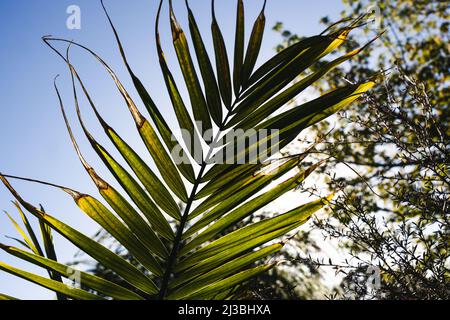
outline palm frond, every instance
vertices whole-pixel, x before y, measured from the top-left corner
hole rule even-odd
[[[186,0],[192,49],[169,1],[169,13],[173,44],[188,96],[184,98],[165,55],[160,38],[159,25],[164,2],[161,0],[155,23],[155,37],[158,57],[165,85],[180,128],[171,128],[139,78],[132,69],[119,35],[103,2],[102,6],[110,24],[122,58],[137,92],[150,116],[146,118],[114,71],[103,59],[87,46],[61,38],[43,37],[44,42],[67,64],[72,81],[75,108],[84,136],[101,161],[124,191],[118,190],[100,176],[83,155],[67,117],[62,97],[55,82],[55,90],[71,142],[84,169],[96,186],[103,200],[57,184],[13,176],[0,173],[0,179],[14,197],[25,229],[10,216],[12,222],[22,237],[23,249],[0,243],[0,249],[12,256],[48,270],[50,279],[21,270],[0,261],[0,269],[56,292],[61,299],[224,299],[236,297],[235,292],[256,275],[276,267],[277,262],[261,263],[265,258],[281,250],[287,241],[282,238],[307,222],[313,214],[331,203],[332,196],[316,199],[289,211],[257,222],[247,223],[247,219],[289,192],[294,192],[322,162],[311,165],[304,163],[311,149],[297,156],[286,159],[259,156],[263,154],[275,155],[290,144],[305,129],[347,107],[376,84],[376,78],[335,89],[313,100],[279,113],[280,109],[334,68],[359,54],[367,45],[329,62],[293,83],[300,76],[346,41],[349,33],[359,24],[362,18],[340,22],[332,31],[304,39],[277,54],[256,69],[264,35],[266,1],[255,22],[247,46],[245,42],[244,0],[237,0],[236,31],[232,66],[212,0],[212,16],[211,33],[214,55],[210,57],[193,11]],[[148,159],[141,158],[103,118],[76,68],[69,60],[69,50],[79,49],[96,59],[109,75],[122,97],[140,136],[149,153]],[[125,248],[131,259],[120,256],[100,243],[23,199],[9,181],[15,178],[53,187],[68,194],[82,211]],[[116,283],[58,262],[51,232],[57,232],[124,282]],[[85,124],[78,96],[78,86],[87,99],[88,105],[121,158],[117,159],[94,136]],[[43,245],[39,241],[27,214],[34,216],[39,223]],[[63,282],[63,278],[73,280],[74,271],[78,276],[80,287]],[[54,45],[63,42],[69,45],[65,56]],[[186,133],[179,142],[172,134],[179,129]],[[242,161],[257,150],[257,162]],[[257,135],[262,129],[270,134],[262,138]],[[153,171],[147,161],[152,161],[158,171]],[[255,130],[249,134],[235,135],[250,129]],[[0,299],[14,299],[1,293]]]

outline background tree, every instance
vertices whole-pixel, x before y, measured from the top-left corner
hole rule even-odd
[[[330,218],[322,220],[318,225],[326,238],[338,239],[341,248],[350,255],[338,262],[325,259],[309,259],[306,251],[294,260],[316,266],[320,271],[330,267],[344,275],[344,280],[331,297],[350,298],[392,298],[397,299],[446,298],[450,297],[449,266],[449,163],[450,134],[448,105],[449,93],[449,5],[444,1],[399,1],[344,1],[348,6],[342,17],[358,16],[371,10],[375,13],[359,34],[354,34],[344,46],[348,50],[356,49],[356,40],[384,32],[380,40],[374,43],[344,67],[335,68],[314,86],[316,91],[322,93],[339,84],[357,81],[379,70],[385,70],[385,83],[374,90],[367,99],[331,120],[317,125],[299,141],[299,145],[309,141],[314,132],[330,132],[316,148],[318,156],[331,157],[330,167],[322,167],[321,172],[330,172],[330,178],[325,185],[332,190],[340,186],[342,193]],[[283,28],[282,22],[273,27],[284,39],[278,50],[299,41],[300,37]],[[367,286],[368,269],[381,271],[381,287],[369,293]],[[326,16],[322,21],[325,25],[332,25]],[[338,170],[330,170],[334,165]]]

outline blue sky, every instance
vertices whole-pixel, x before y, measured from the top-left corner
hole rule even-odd
[[[65,66],[41,41],[41,36],[49,34],[75,40],[87,45],[99,53],[118,74],[123,83],[132,92],[136,102],[140,102],[134,93],[127,74],[120,59],[112,33],[101,9],[100,1],[86,0],[41,0],[37,1],[17,0],[2,0],[0,4],[0,28],[3,32],[0,54],[0,91],[2,99],[0,106],[0,171],[8,173],[50,181],[95,195],[97,191],[80,164],[70,143],[62,120],[52,82],[55,75],[61,74],[58,83],[81,148],[86,157],[108,181],[113,181],[90,149],[78,125],[74,114],[69,75]],[[136,0],[130,1],[104,0],[120,34],[133,68],[144,83],[172,126],[176,124],[163,84],[155,49],[153,28],[158,0]],[[320,18],[326,15],[336,20],[343,6],[340,0],[269,0],[266,9],[267,29],[260,60],[270,57],[280,37],[270,29],[278,21],[282,21],[287,28],[301,35],[311,35],[319,33],[323,28],[319,23]],[[92,58],[79,51],[72,52],[73,61],[105,118],[134,147],[143,155],[147,156],[136,134],[133,123],[123,101],[106,74]],[[38,185],[13,181],[14,185],[26,199],[35,204],[42,203],[49,213],[91,235],[97,231],[97,226],[82,214],[67,195],[57,190]],[[0,292],[24,299],[45,299],[54,297],[53,293],[4,273],[0,271]],[[232,45],[235,22],[235,1],[217,0],[216,5],[217,14],[230,51]],[[191,6],[210,49],[210,0],[191,0]],[[180,76],[176,65],[165,11],[162,27],[163,45],[175,76]],[[70,30],[66,29],[67,7],[74,4],[81,8],[81,30]],[[60,262],[72,261],[76,249],[55,234],[56,246]],[[82,100],[87,125],[98,139],[112,151],[109,143],[102,134],[98,124]],[[261,8],[262,0],[245,0],[248,29]],[[5,215],[0,215],[0,242],[13,244],[2,235],[18,236]],[[11,203],[12,196],[0,185],[0,210],[6,210],[18,218]],[[42,271],[0,252],[0,261],[45,275]],[[187,29],[184,1],[174,0],[177,16],[185,29]]]

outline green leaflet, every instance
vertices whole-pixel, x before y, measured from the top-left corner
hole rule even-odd
[[[24,240],[14,239],[35,253],[35,254],[43,256],[44,254],[42,250],[35,234],[27,218],[19,204],[14,200],[14,204],[21,216],[23,222],[27,230],[28,234],[24,231],[12,217],[6,212],[5,213],[13,224],[16,229],[21,235]],[[53,245],[50,239],[50,246],[46,241],[46,234],[44,229],[42,233],[46,250],[47,256],[52,259],[56,261],[56,256]],[[51,279],[55,281],[62,282],[61,276],[54,274],[48,269],[48,273]],[[58,293],[57,296],[58,300],[65,300],[65,297]]]
[[[215,179],[207,183],[196,195],[195,199],[198,200],[207,196],[218,190],[225,185],[236,178],[244,176],[245,178],[249,174],[255,173],[263,164],[257,164],[255,165],[241,165],[234,168],[221,175],[221,179]]]
[[[215,300],[222,300],[226,301],[239,300],[239,298],[236,294],[240,288],[244,285],[240,284],[242,285],[237,285],[229,289],[223,291],[214,295],[213,298]]]
[[[168,258],[168,252],[165,246],[151,228],[134,208],[112,187],[108,187],[107,189],[101,189],[100,193],[103,197],[120,217],[141,242],[153,253],[163,258]],[[93,202],[94,207],[102,211],[106,208],[96,201]],[[90,203],[92,199],[85,198]]]
[[[194,16],[188,4],[188,0],[186,0],[186,5],[188,9],[188,14],[189,26],[192,40],[196,54],[198,63],[203,80],[203,84],[205,89],[205,94],[209,112],[216,125],[220,127],[222,126],[223,115],[221,99],[216,78],[213,69],[208,53],[206,49],[199,29]]]
[[[164,185],[148,166],[130,146],[123,140],[120,137],[111,127],[105,127],[106,132],[116,147],[129,165],[160,208],[174,218],[178,220],[181,218],[178,205],[177,204]]]
[[[223,168],[219,168],[217,167],[219,166],[215,165],[208,170],[209,171],[205,173],[201,180],[202,183],[204,183],[212,180],[216,178],[221,174],[227,170],[231,170],[236,168],[236,165],[223,164]]]
[[[131,68],[126,57],[125,52],[116,29],[103,3],[103,0],[100,1],[114,34],[119,48],[119,51],[126,67],[132,79],[134,86],[146,108],[149,113],[151,118],[158,130],[165,144],[169,150],[179,149],[183,157],[188,159],[177,167],[186,179],[192,183],[195,183],[195,177],[192,165],[186,155],[185,151],[181,146],[172,132],[166,121],[157,107],[147,90],[144,86],[139,78],[135,74]]]
[[[40,245],[36,235],[27,217],[20,206],[20,205],[17,201],[13,201],[13,203],[17,209],[20,215],[32,242],[33,242],[34,246],[36,250],[35,253],[39,255],[43,256],[43,252]],[[56,260],[56,256],[55,258],[49,257],[51,258],[55,260]]]
[[[160,267],[154,258],[148,255],[144,246],[139,242],[138,237],[142,241],[155,253],[163,257],[167,257],[168,253],[151,228],[126,200],[113,188],[101,178],[97,174],[84,158],[79,148],[70,126],[59,91],[55,82],[55,88],[59,101],[63,117],[72,143],[81,163],[98,188],[100,193],[104,198],[114,209],[130,228],[132,232],[104,206],[100,202],[88,195],[83,195],[79,193],[68,192],[74,199],[77,204],[81,209],[109,232],[114,237],[121,243],[148,269],[157,274],[162,272]],[[77,95],[75,88],[73,74],[72,79],[75,102],[79,117],[80,117]]]
[[[191,118],[187,110],[179,91],[172,74],[169,70],[161,44],[159,32],[159,20],[162,3],[161,1],[156,20],[155,31],[156,44],[161,68],[166,85],[180,128],[185,131],[182,135],[190,153],[197,163],[201,163],[203,160],[203,153],[201,149],[201,142]]]
[[[324,36],[320,37],[317,44],[302,51],[291,61],[272,74],[270,74],[262,79],[253,87],[248,91],[245,98],[236,108],[234,112],[237,117],[243,117],[238,114],[244,110],[248,111],[249,109],[253,111],[287,85],[299,75],[322,57],[341,45],[349,32],[344,31],[336,36]],[[227,124],[226,129],[232,126]],[[231,120],[234,122],[237,120]]]
[[[5,178],[4,176],[0,174],[0,179],[3,183],[18,201],[24,207],[37,218],[42,220],[79,248],[106,267],[109,268],[116,273],[126,281],[142,291],[150,294],[154,294],[157,292],[157,288],[153,281],[124,259],[89,237],[86,236],[69,226],[40,210],[23,200],[20,196]],[[70,190],[66,190],[67,192],[71,192]]]
[[[57,261],[56,256],[56,254],[53,242],[53,237],[52,230],[41,218],[39,221],[39,227],[41,232],[45,250],[47,257],[55,261]],[[45,212],[42,207],[41,209],[44,213]],[[43,256],[45,255],[40,255]]]
[[[251,112],[244,111],[230,121],[230,125],[238,125],[241,129],[250,128],[255,126],[290,101],[307,88],[322,77],[324,75],[342,63],[354,56],[354,54],[348,54],[327,64],[320,69],[306,77],[305,77],[263,105],[255,111],[250,113]],[[243,121],[239,122],[241,119],[245,119]]]
[[[186,296],[185,298],[193,300],[195,299],[199,300],[203,299],[207,299],[211,294],[215,294],[221,292],[244,282],[252,278],[261,273],[269,270],[275,266],[275,264],[270,264],[246,270],[212,284],[201,289],[193,293]]]
[[[17,200],[31,213],[57,231],[75,245],[103,265],[119,275],[126,281],[143,291],[150,294],[155,294],[157,291],[156,285],[145,275],[132,265],[122,258],[94,240],[86,236],[69,226],[63,223],[35,207],[23,200],[20,196],[10,184],[3,175],[0,174],[0,179]],[[79,193],[69,189],[62,189],[76,199],[80,197]],[[123,236],[129,239],[129,232]],[[101,221],[101,217],[95,216]],[[114,223],[112,227],[118,227]]]
[[[328,204],[332,196],[327,198],[316,200],[296,208],[284,214],[249,225],[232,232],[199,249],[177,265],[177,272],[195,266],[195,269],[210,265],[234,256],[239,253],[258,246],[272,240],[293,230],[307,221],[311,215]]]
[[[34,243],[30,238],[28,235],[12,217],[10,214],[5,211],[4,213],[5,213],[15,228],[19,233],[22,237],[24,241],[24,244],[34,252],[37,254],[40,254],[37,248]]]
[[[184,233],[184,238],[190,237],[196,232],[204,227],[219,217],[241,204],[274,181],[294,168],[303,160],[298,158],[289,159],[289,160],[277,167],[266,173],[262,172],[253,177],[249,177],[247,181],[240,181],[235,183],[230,183],[230,187],[228,189],[222,190],[226,200],[221,201],[217,206],[203,215],[202,218]],[[201,214],[201,210],[197,210],[191,214],[194,218],[196,214]],[[209,206],[211,202],[207,201]]]
[[[215,241],[206,247],[202,248],[198,252],[211,250],[215,250],[218,246],[232,242],[236,240],[245,239],[250,236],[256,236],[277,230],[278,229],[307,220],[311,215],[329,203],[333,195],[332,195],[327,198],[319,199],[298,207],[286,213],[273,218],[267,219],[242,228],[223,237]]]
[[[179,150],[182,157],[185,161],[177,166],[180,171],[183,175],[189,182],[194,183],[195,181],[195,177],[193,169],[185,150],[181,146],[163,118],[147,91],[140,81],[134,76],[132,76],[136,89],[140,95],[141,99],[149,112],[153,121],[159,132],[168,150]]]
[[[292,46],[293,49],[280,54],[277,59],[277,56],[267,62],[267,65],[264,65],[260,68],[272,68],[269,72],[261,77],[250,89],[246,91],[245,97],[255,93],[255,91],[260,90],[262,85],[269,82],[277,83],[271,80],[277,79],[282,81],[283,77],[287,77],[283,83],[285,85],[287,84],[302,72],[314,62],[319,60],[340,46],[346,40],[348,35],[352,28],[351,24],[350,26],[342,28],[331,34],[308,37],[300,41],[296,44]],[[306,59],[309,60],[307,66],[301,62]],[[278,65],[272,67],[271,65],[280,62]]]
[[[133,77],[133,81],[140,96],[142,100],[146,106],[165,144],[169,150],[179,150],[180,155],[182,159],[186,159],[183,162],[177,165],[178,168],[183,175],[189,182],[194,183],[195,181],[195,176],[193,168],[188,156],[187,155],[185,150],[181,146],[179,142],[177,141],[175,136],[169,128],[166,122],[162,116],[146,90],[142,84],[137,78]]]
[[[193,254],[187,258],[178,263],[175,269],[176,272],[182,272],[184,277],[195,277],[211,270],[233,259],[243,253],[247,251],[255,248],[284,235],[304,223],[306,221],[302,221],[294,225],[290,225],[284,228],[279,229],[275,231],[266,233],[262,235],[257,235],[244,239],[233,239],[233,241],[223,246],[219,249],[211,250]]]
[[[57,257],[55,247],[53,241],[53,237],[51,228],[41,219],[39,219],[39,225],[44,245],[45,251],[47,258],[57,262]],[[62,283],[63,282],[60,274],[56,273],[49,269],[47,269],[49,275],[51,279]],[[65,296],[57,292],[57,300],[66,300]],[[41,209],[44,213],[45,211],[41,204]],[[20,208],[20,204],[16,202],[19,209]],[[25,218],[26,220],[26,215],[21,212]],[[45,257],[41,253],[40,256]]]
[[[164,180],[172,191],[173,191],[182,202],[187,202],[188,198],[184,184],[171,158],[162,145],[153,128],[148,121],[144,121],[138,129],[144,142],[153,158],[156,165]]]
[[[118,79],[114,78],[117,87],[122,94],[136,123],[139,132],[141,136],[163,177],[172,189],[182,200],[188,198],[183,184],[178,172],[156,134],[153,128],[145,118],[140,113],[132,100]],[[84,159],[80,151],[69,124],[65,111],[61,96],[55,82],[55,88],[59,101],[60,106],[68,132],[70,136],[73,145],[77,152],[79,158],[86,170],[97,185],[100,188],[99,184],[105,184],[96,174],[94,170],[90,167]],[[77,73],[71,65],[67,57],[66,61],[72,71],[72,83],[74,84],[73,75]],[[73,84],[74,97],[77,107],[79,111],[77,95]],[[87,92],[83,85],[83,89],[87,94]],[[90,106],[93,106],[92,101]]]
[[[322,44],[322,47],[315,47],[307,49],[302,52],[292,61],[283,67],[271,77],[266,80],[263,79],[253,87],[246,92],[246,95],[235,109],[233,118],[227,123],[226,128],[230,128],[235,124],[244,119],[249,113],[255,110],[271,98],[285,87],[309,67],[317,61],[320,54],[325,48],[326,44]]]
[[[166,219],[155,204],[141,187],[125,169],[117,162],[114,159],[102,146],[95,141],[91,141],[92,146],[99,156],[103,161],[113,175],[147,219],[156,232],[166,239],[170,240],[174,240],[174,233]],[[146,222],[142,221],[140,222],[144,223]]]
[[[216,61],[216,65],[219,87],[224,105],[230,110],[232,103],[232,89],[231,80],[230,69],[227,52],[224,39],[216,18],[215,13],[215,0],[212,0],[212,22],[211,26],[214,48]]]
[[[224,215],[217,221],[212,224],[199,234],[180,251],[180,254],[183,255],[194,249],[203,243],[212,239],[225,229],[249,216],[250,215],[273,201],[289,191],[293,190],[301,184],[321,163],[318,163],[288,179],[282,182],[272,189],[242,205],[231,212]]]
[[[125,280],[137,288],[149,294],[155,294],[157,291],[156,285],[150,279],[129,263],[114,253],[110,251],[100,244],[90,238],[83,235],[74,229],[47,215],[43,218],[56,230],[82,250],[105,266],[115,272]]]
[[[239,271],[243,268],[261,259],[282,249],[283,244],[278,243],[253,252],[247,253],[242,256],[220,266],[194,279],[194,277],[186,277],[185,274],[181,274],[177,279],[171,282],[171,288],[174,288],[182,284],[185,284],[183,286],[173,291],[172,295],[169,295],[169,299],[179,299],[197,290],[210,284],[211,283],[229,276]]]
[[[138,128],[145,122],[147,121],[139,111],[134,102],[117,76],[111,68],[107,65],[105,61],[101,58],[93,51],[86,47],[75,42],[63,39],[48,37],[43,37],[44,42],[66,61],[66,63],[68,62],[56,49],[49,44],[49,41],[59,41],[66,42],[79,47],[86,51],[96,58],[112,78],[115,84],[125,101],[135,123]],[[175,137],[165,130],[164,122],[152,112],[156,119],[155,123],[158,125],[158,129],[161,129],[162,133],[161,134],[169,150],[177,150],[184,155],[185,153],[181,146],[176,141],[172,141]],[[195,180],[194,172],[191,164],[188,158],[177,165],[178,168],[185,178],[189,181],[193,183]],[[141,87],[136,87],[140,94],[144,95],[143,100],[152,100],[141,83]],[[152,111],[156,111],[153,108]],[[154,106],[156,110],[156,106]]]
[[[103,298],[93,294],[77,288],[71,287],[60,282],[52,280],[18,269],[1,262],[0,263],[0,269],[6,272],[29,281],[44,287],[51,290],[62,294],[68,297],[79,300],[103,300]]]
[[[267,1],[265,0],[261,12],[257,18],[254,24],[253,28],[246,53],[242,74],[243,82],[245,87],[248,80],[253,71],[260,51],[263,38],[266,19],[264,13]]]
[[[172,229],[165,218],[154,203],[148,196],[138,183],[134,179],[105,149],[104,147],[97,142],[87,129],[81,117],[81,112],[79,107],[73,73],[72,74],[72,81],[78,118],[83,130],[91,145],[97,154],[127,193],[134,202],[157,231],[159,233],[167,239],[172,240],[174,237]],[[142,220],[137,213],[136,219],[140,219],[139,223],[143,225],[143,229],[146,222]],[[126,201],[125,202],[125,207],[130,207]],[[145,231],[153,233],[151,229]],[[97,111],[94,105],[93,107],[94,111]],[[131,208],[133,212],[135,210]]]
[[[186,37],[177,20],[174,14],[172,6],[172,1],[170,0],[170,19],[172,31],[173,42],[178,59],[181,70],[182,71],[189,94],[194,115],[199,130],[202,136],[204,132],[212,129],[212,124],[209,115],[208,107],[199,82],[191,56]]]
[[[255,142],[248,146],[237,154],[228,152],[226,156],[226,163],[231,163],[246,158],[252,154],[271,154],[275,151],[281,150],[294,139],[301,132],[308,127],[328,117],[341,110],[360,97],[365,92],[374,86],[375,80],[369,82],[343,87],[335,90],[318,98],[287,111],[260,124],[255,128],[257,132],[259,129],[276,130],[264,139],[257,138],[253,135],[248,139]],[[268,148],[269,143],[276,134],[277,139],[276,143],[272,143]],[[243,142],[243,138],[236,139],[235,146]],[[232,150],[236,148],[229,148]]]
[[[82,211],[95,221],[107,231],[126,248],[127,248],[134,257],[145,267],[149,270],[158,275],[161,275],[163,271],[158,263],[150,254],[150,252],[133,233],[102,204],[92,197],[85,195],[78,195],[73,198]],[[106,199],[114,197],[104,192],[106,190],[100,190],[105,194],[104,196]],[[112,189],[106,189],[107,191]]]
[[[24,240],[14,239],[23,245],[23,246],[28,248],[36,254],[41,256],[45,256],[42,250],[35,234],[28,219],[19,204],[14,200],[14,204],[18,211],[27,230],[28,234],[24,231],[12,217],[6,212],[5,213],[8,217],[16,229],[21,235]],[[57,260],[56,255],[51,238],[51,234],[46,232],[48,230],[42,229],[42,234],[46,251],[48,257],[56,261]],[[51,279],[55,281],[62,282],[62,280],[60,276],[51,272],[49,269],[48,273]],[[66,298],[58,293],[57,296],[58,300],[64,300]],[[47,238],[50,236],[49,241]]]
[[[0,293],[0,300],[5,300],[3,301],[10,300],[20,300],[14,297],[3,294]]]
[[[280,129],[280,135],[293,130],[298,133],[302,130],[322,120],[344,108],[357,99],[364,93],[370,89],[375,85],[375,81],[367,81],[369,82],[359,84],[351,85],[334,90],[320,97],[283,113],[266,121],[258,126],[258,128],[276,128]]]
[[[367,45],[359,49],[353,51],[328,63],[315,72],[302,79],[263,105],[255,111],[251,112],[244,110],[237,116],[230,121],[229,125],[238,125],[239,128],[245,129],[252,128],[276,111],[314,83],[327,73],[346,61],[347,61],[362,51]],[[239,122],[241,118],[243,121]]]
[[[110,281],[101,278],[79,270],[76,270],[71,267],[46,258],[41,256],[30,253],[20,249],[0,244],[0,248],[12,255],[21,259],[42,267],[51,269],[53,271],[69,279],[74,278],[81,284],[107,296],[121,300],[142,300],[143,298],[139,295]]]
[[[150,216],[153,211],[156,216],[160,216],[159,210],[155,207],[153,203],[143,192],[139,191],[140,188],[128,174],[96,141],[88,131],[82,120],[78,102],[76,90],[73,77],[75,76],[80,84],[83,91],[89,102],[89,104],[108,137],[135,173],[144,186],[151,195],[158,203],[163,210],[176,219],[180,218],[178,206],[166,188],[154,173],[129,145],[107,124],[98,111],[80,77],[68,60],[63,58],[69,66],[72,76],[73,89],[78,117],[84,131],[94,149],[108,167],[112,173],[123,180],[119,180],[125,190],[133,194],[130,198],[141,204],[140,208],[147,217],[151,220],[155,220]],[[167,222],[161,222],[162,226],[158,229],[168,237],[172,239],[170,227]],[[60,101],[64,116],[65,114],[61,99]],[[124,186],[132,185],[131,189]]]
[[[28,245],[27,243],[22,240],[20,240],[20,239],[8,236],[5,236],[5,238],[12,240],[13,240],[25,248],[29,249],[31,252],[32,250]]]
[[[222,201],[222,198],[226,198],[238,190],[261,177],[261,172],[268,172],[262,175],[269,176],[269,171],[274,172],[282,168],[280,167],[275,170],[270,170],[274,168],[274,163],[282,164],[284,159],[275,159],[266,162],[254,165],[239,165],[221,175],[221,179],[212,180],[197,194],[199,198],[209,194],[212,194],[205,200],[191,213],[194,217],[197,213],[201,213]],[[307,151],[295,157],[301,162],[308,155],[308,151]]]
[[[286,48],[264,63],[254,72],[250,78],[247,83],[247,87],[251,86],[260,80],[265,76],[272,75],[277,72],[277,71],[295,58],[299,53],[308,48],[314,45],[314,43],[321,39],[321,36],[314,36],[303,39],[289,47]]]
[[[243,64],[244,60],[245,40],[245,24],[244,5],[243,0],[238,0],[237,9],[236,29],[235,40],[234,62],[233,79],[233,83],[235,95],[237,97],[239,96],[243,81],[242,80]]]

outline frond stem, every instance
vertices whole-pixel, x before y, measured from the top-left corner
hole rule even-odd
[[[218,141],[230,116],[232,115],[232,111],[238,100],[239,99],[235,99],[235,101],[221,124],[212,144],[210,145],[208,153],[201,165],[200,170],[193,186],[193,188],[189,197],[178,228],[173,247],[170,254],[166,269],[161,286],[159,294],[159,298],[163,301],[167,293],[168,285],[170,281],[173,271],[174,266],[177,259],[177,255],[181,245],[183,233],[188,219],[189,214],[197,192],[209,161],[208,161],[211,156],[213,152],[213,147]]]

